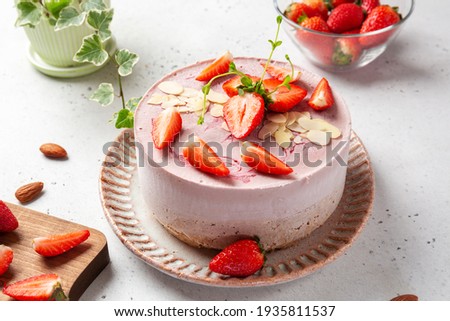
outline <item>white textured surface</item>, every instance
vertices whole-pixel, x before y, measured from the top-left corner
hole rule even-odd
[[[450,2],[434,1],[417,1],[416,11],[398,38],[385,54],[366,68],[347,74],[329,74],[309,65],[282,32],[285,43],[273,58],[281,60],[287,51],[295,63],[327,76],[330,82],[345,98],[352,113],[353,127],[368,148],[375,169],[377,186],[375,207],[371,221],[350,250],[335,262],[308,277],[287,284],[255,289],[219,289],[186,283],[162,274],[139,260],[120,243],[102,213],[98,193],[98,179],[104,144],[119,134],[108,122],[115,108],[101,108],[86,98],[101,81],[112,81],[113,72],[109,67],[92,76],[71,80],[59,80],[46,77],[35,71],[26,59],[28,43],[23,30],[14,28],[15,12],[11,1],[3,1],[0,6],[0,27],[2,40],[0,77],[2,121],[0,128],[0,198],[13,202],[16,187],[33,180],[43,180],[46,184],[44,195],[29,207],[99,229],[108,237],[112,262],[83,295],[85,300],[386,300],[400,293],[413,292],[423,300],[450,300],[450,277],[448,271],[450,236],[449,196],[450,178],[448,167],[450,132],[446,129],[450,118],[450,35],[447,31]],[[127,96],[142,95],[154,81],[175,68],[220,54],[227,49],[239,56],[266,56],[269,50],[266,40],[273,36],[275,14],[270,1],[213,1],[152,1],[135,0],[131,1],[112,1],[117,12],[112,27],[119,46],[138,52],[141,58],[135,73],[125,81]],[[70,159],[62,162],[46,160],[38,151],[40,144],[49,141],[59,143],[70,152]]]

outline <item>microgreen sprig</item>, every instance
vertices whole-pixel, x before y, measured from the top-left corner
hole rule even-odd
[[[282,17],[278,16],[276,20],[277,22],[277,30],[274,40],[267,40],[271,45],[271,51],[267,60],[264,66],[264,69],[259,80],[255,82],[248,76],[242,72],[238,70],[233,62],[230,63],[228,72],[215,76],[206,84],[202,87],[203,97],[203,108],[198,120],[198,125],[203,124],[207,108],[207,96],[210,92],[212,83],[219,78],[232,75],[240,76],[241,85],[237,87],[239,96],[243,96],[247,92],[253,92],[262,96],[266,106],[273,102],[270,95],[276,92],[280,87],[286,87],[290,90],[291,89],[290,82],[294,76],[294,67],[288,55],[284,56],[291,66],[292,71],[291,75],[287,75],[283,80],[284,81],[270,92],[266,91],[263,84],[264,77],[273,55],[276,48],[282,45],[282,41],[278,39],[282,21]]]

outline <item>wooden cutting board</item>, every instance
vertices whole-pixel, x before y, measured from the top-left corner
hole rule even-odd
[[[0,244],[4,244],[12,248],[14,252],[14,259],[7,272],[0,277],[0,289],[6,283],[14,282],[29,277],[46,273],[55,273],[61,277],[63,290],[70,300],[78,300],[85,290],[109,262],[109,257],[106,238],[102,233],[94,229],[45,214],[14,204],[6,203],[19,221],[19,228],[12,232],[6,233],[0,233]],[[91,234],[88,240],[78,246],[63,254],[55,257],[47,258],[41,256],[32,249],[32,239],[36,237],[66,233],[81,229],[89,229]],[[0,291],[0,302],[11,299]]]

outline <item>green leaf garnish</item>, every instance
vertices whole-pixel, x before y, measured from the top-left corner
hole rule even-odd
[[[97,30],[98,34],[103,42],[107,40],[111,37],[111,31],[109,28],[112,21],[113,16],[114,12],[114,9],[102,10],[102,11],[95,9],[88,12],[87,21],[90,26]]]
[[[82,25],[84,22],[86,17],[86,13],[84,12],[78,12],[78,11],[75,7],[69,6],[61,10],[59,17],[56,23],[55,30],[56,31],[58,31],[69,27]]]
[[[134,112],[130,110],[125,108],[120,110],[117,114],[117,118],[116,120],[115,127],[119,129],[122,128],[133,128],[134,126]]]
[[[108,83],[101,83],[96,91],[91,95],[90,100],[95,101],[99,103],[103,106],[107,106],[111,104],[114,100],[114,89],[112,84]]]
[[[87,12],[91,10],[104,10],[107,8],[103,0],[86,0],[81,3],[81,9],[85,12]]]
[[[126,108],[133,112],[134,112],[137,107],[139,103],[142,98],[143,97],[136,97],[129,99],[126,103]]]
[[[17,8],[19,12],[19,15],[17,19],[15,24],[20,27],[27,26],[33,28],[40,22],[43,13],[43,9],[41,5],[35,5],[34,3],[22,1],[17,4]]]
[[[139,59],[139,57],[137,54],[133,53],[126,49],[121,49],[123,50],[118,50],[115,54],[115,60],[118,66],[118,72],[120,76],[127,76],[131,74],[132,73],[132,69]]]
[[[249,87],[253,85],[253,82],[251,78],[247,76],[245,76],[240,79],[242,84],[246,87]]]
[[[103,47],[100,37],[95,34],[85,37],[83,40],[82,45],[78,52],[75,55],[73,59],[77,62],[89,62],[97,66],[104,64],[108,59],[108,53]]]

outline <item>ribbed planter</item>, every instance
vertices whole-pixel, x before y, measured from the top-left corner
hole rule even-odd
[[[80,26],[76,26],[57,31],[54,30],[54,26],[51,26],[47,19],[42,19],[35,28],[23,27],[31,45],[29,59],[36,68],[42,72],[51,76],[60,77],[73,77],[85,75],[94,72],[104,66],[95,66],[91,64],[81,64],[74,61],[73,57],[80,48],[84,37],[91,35],[93,31],[86,22]],[[108,49],[113,50],[114,44],[112,37],[107,44]],[[78,7],[80,0],[74,0],[72,5]],[[110,0],[104,0],[105,4],[110,8]]]

